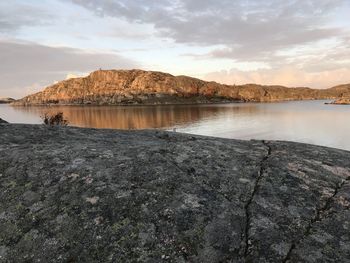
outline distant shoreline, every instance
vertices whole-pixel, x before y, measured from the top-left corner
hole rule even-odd
[[[208,105],[231,104],[240,104],[255,103],[262,104],[281,103],[303,101],[331,101],[324,104],[335,104],[330,102],[335,99],[325,99],[293,99],[287,100],[265,101],[229,101],[207,102],[194,102],[164,103],[129,103],[109,104],[87,103],[80,103],[82,104],[74,103],[58,103],[36,104],[27,104],[5,103],[14,107],[44,107],[67,106],[82,106],[87,107],[108,106],[121,106],[125,107],[126,106],[130,107],[137,106],[150,106],[148,107],[157,106],[161,106],[194,105]]]

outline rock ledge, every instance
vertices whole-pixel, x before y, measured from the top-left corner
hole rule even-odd
[[[243,141],[213,138],[157,131],[125,131],[84,129],[68,127],[51,128],[40,125],[17,125],[3,124],[0,130],[0,262],[213,262],[348,262],[350,258],[350,152],[299,143],[267,141]]]

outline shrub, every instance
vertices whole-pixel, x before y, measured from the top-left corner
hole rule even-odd
[[[45,125],[54,126],[66,126],[68,125],[68,121],[63,117],[63,112],[60,112],[52,115],[50,115],[46,113],[41,117]]]

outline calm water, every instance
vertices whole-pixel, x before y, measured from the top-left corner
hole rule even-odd
[[[175,128],[180,132],[229,138],[246,139],[262,139],[285,140],[303,142],[350,150],[350,106],[325,105],[323,101],[305,101],[301,102],[291,102],[260,104],[258,103],[207,105],[145,106],[72,106],[37,107],[12,107],[8,105],[0,105],[0,117],[10,122],[17,123],[42,123],[40,116],[46,113],[62,112],[72,126],[103,128],[130,129],[141,129],[158,128],[171,130]]]

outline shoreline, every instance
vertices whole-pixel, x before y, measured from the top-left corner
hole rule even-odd
[[[74,103],[63,103],[33,104],[23,104],[9,103],[10,106],[17,107],[40,107],[63,106],[88,106],[86,107],[93,106],[149,106],[175,106],[180,105],[178,106],[185,105],[207,105],[230,104],[238,104],[255,103],[259,104],[282,103],[290,102],[317,101],[330,101],[334,99],[327,99],[321,98],[323,99],[289,99],[285,100],[267,101],[244,101],[240,100],[230,101],[206,102],[199,102],[177,103],[139,103],[128,103],[122,104],[124,103],[114,104],[104,104],[84,103],[80,104]],[[324,103],[327,104],[333,104],[331,103]]]
[[[254,139],[242,139],[222,137],[215,136],[186,133],[176,131],[172,131],[167,128],[158,128],[136,129],[127,129],[105,128],[98,128],[79,126],[66,125],[66,126],[57,125],[51,126],[43,123],[39,124],[17,123],[10,123],[5,120],[0,118],[0,127],[5,126],[28,126],[34,128],[46,129],[54,131],[54,130],[58,131],[61,129],[75,129],[79,130],[109,132],[133,133],[151,132],[152,133],[166,133],[174,135],[184,136],[197,137],[204,139],[213,140],[226,140],[230,141],[253,142],[251,143],[258,142],[268,141],[274,143],[280,143],[295,144],[306,147],[314,147],[325,148],[331,150],[343,151],[350,153],[350,150],[317,144],[296,141],[288,140],[276,140]]]

